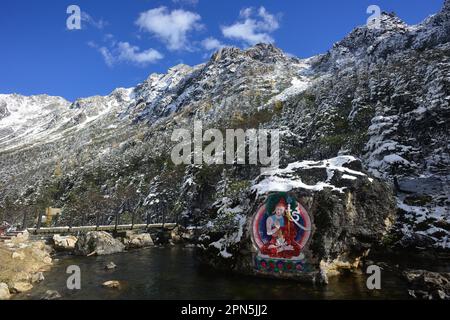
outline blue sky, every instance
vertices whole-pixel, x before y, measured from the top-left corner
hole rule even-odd
[[[0,6],[0,93],[17,93],[27,95],[44,93],[61,96],[72,101],[79,97],[107,94],[117,87],[131,87],[144,80],[153,72],[164,72],[172,66],[181,63],[192,65],[204,62],[216,48],[222,45],[232,45],[244,48],[258,41],[272,41],[286,52],[301,57],[307,57],[327,51],[333,43],[341,39],[356,26],[364,24],[369,16],[366,12],[368,6],[373,4],[388,12],[392,11],[409,24],[418,23],[441,8],[443,0],[314,0],[309,1],[291,0],[230,0],[226,1],[208,0],[41,0],[37,1],[21,0],[2,0]],[[82,12],[81,30],[67,30],[66,21],[69,16],[66,12],[69,5],[78,5]]]

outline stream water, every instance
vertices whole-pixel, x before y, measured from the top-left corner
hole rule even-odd
[[[154,247],[151,248],[108,256],[90,257],[62,256],[51,270],[45,274],[45,281],[35,286],[33,290],[26,294],[16,296],[15,299],[41,299],[47,290],[56,290],[61,294],[63,299],[74,300],[83,299],[182,299],[288,299],[409,299],[406,285],[399,277],[392,273],[382,272],[382,289],[373,291],[366,289],[366,276],[362,274],[349,274],[342,277],[330,279],[330,285],[323,287],[300,284],[287,281],[281,281],[226,274],[199,265],[195,258],[193,249],[178,247]],[[66,286],[67,279],[70,275],[66,274],[66,268],[71,265],[78,265],[81,270],[81,290],[69,291]],[[118,280],[123,284],[121,289],[107,289],[102,287],[102,283],[111,280]],[[105,270],[105,265],[112,261],[118,266],[113,270]]]

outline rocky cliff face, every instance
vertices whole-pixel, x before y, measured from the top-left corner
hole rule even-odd
[[[448,124],[450,116],[450,8],[447,0],[442,11],[416,26],[408,26],[391,13],[382,15],[380,30],[365,26],[357,28],[325,54],[304,60],[290,57],[271,45],[260,44],[246,50],[224,48],[214,54],[207,63],[193,67],[179,65],[162,74],[154,74],[136,88],[116,90],[108,96],[81,99],[71,103],[59,97],[38,96],[0,95],[0,198],[2,218],[20,224],[23,212],[28,212],[28,224],[32,223],[35,212],[47,206],[62,207],[65,211],[58,223],[112,223],[114,214],[119,210],[123,223],[131,219],[130,212],[135,211],[140,220],[175,221],[197,226],[217,218],[219,204],[255,206],[262,197],[246,204],[243,195],[248,195],[259,175],[258,166],[174,166],[169,157],[174,143],[169,140],[174,128],[191,128],[193,120],[202,120],[205,128],[275,128],[281,130],[281,165],[285,168],[304,160],[319,161],[340,156],[354,156],[361,159],[361,172],[376,179],[360,178],[339,193],[340,184],[349,180],[340,178],[336,185],[323,176],[321,181],[327,188],[305,196],[316,221],[342,221],[351,226],[341,238],[337,231],[338,225],[333,223],[314,236],[310,252],[317,263],[335,260],[347,250],[360,257],[367,243],[379,242],[387,230],[387,222],[393,217],[391,197],[395,191],[399,217],[395,224],[396,236],[393,242],[401,246],[449,248],[449,135]],[[249,210],[242,219],[230,213],[228,218],[234,221],[248,221]],[[290,190],[300,197],[304,189],[295,187]],[[365,207],[365,196],[373,200],[370,207]],[[351,220],[346,216],[351,211],[359,219]],[[226,235],[225,225],[216,234]],[[373,218],[375,227],[365,227]],[[335,247],[326,247],[329,242],[337,243]],[[345,205],[349,200],[354,209]],[[384,183],[392,185],[393,192]]]
[[[361,163],[354,158],[346,156],[322,161],[307,161],[291,163],[287,168],[279,170],[270,176],[261,176],[255,180],[255,184],[247,191],[234,200],[225,198],[214,206],[207,223],[201,233],[200,253],[204,260],[218,268],[254,275],[280,277],[318,283],[327,283],[328,276],[337,274],[343,269],[351,270],[358,267],[360,262],[372,246],[380,244],[391,228],[396,218],[396,205],[392,191],[386,184],[371,178],[361,171]],[[301,254],[287,261],[292,264],[285,264],[285,256],[270,255],[266,252],[258,252],[258,241],[255,229],[261,226],[258,222],[258,209],[276,195],[283,197],[287,195],[303,204],[304,213],[310,216],[310,221],[303,220],[303,225],[310,238],[302,247]],[[294,272],[296,268],[300,268],[301,272]]]

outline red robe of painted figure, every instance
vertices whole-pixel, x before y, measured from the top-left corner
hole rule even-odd
[[[273,234],[271,240],[263,246],[260,253],[267,255],[272,258],[282,258],[289,259],[300,255],[300,248],[299,244],[295,240],[297,233],[297,229],[294,223],[290,221],[284,216],[284,226],[280,228],[277,233]]]

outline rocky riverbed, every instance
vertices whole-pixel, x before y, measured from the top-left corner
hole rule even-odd
[[[106,232],[89,232],[78,237],[71,235],[65,236],[57,235],[41,239],[34,237],[30,237],[29,233],[25,231],[10,239],[0,243],[0,300],[5,300],[10,299],[12,295],[17,294],[25,293],[31,290],[35,284],[45,280],[44,272],[49,271],[53,264],[52,254],[61,254],[61,253],[80,256],[107,255],[124,252],[127,249],[138,249],[154,245],[152,238],[149,233],[138,233],[130,231],[125,232],[117,238]],[[49,292],[47,296],[54,297],[58,297],[59,295]]]
[[[44,276],[43,272],[48,271],[52,265],[52,261],[51,254],[53,250],[51,246],[47,245],[45,241],[37,240],[30,240],[27,231],[15,237],[0,244],[0,300],[8,299],[14,294],[26,292],[32,289],[33,285],[44,280]]]

